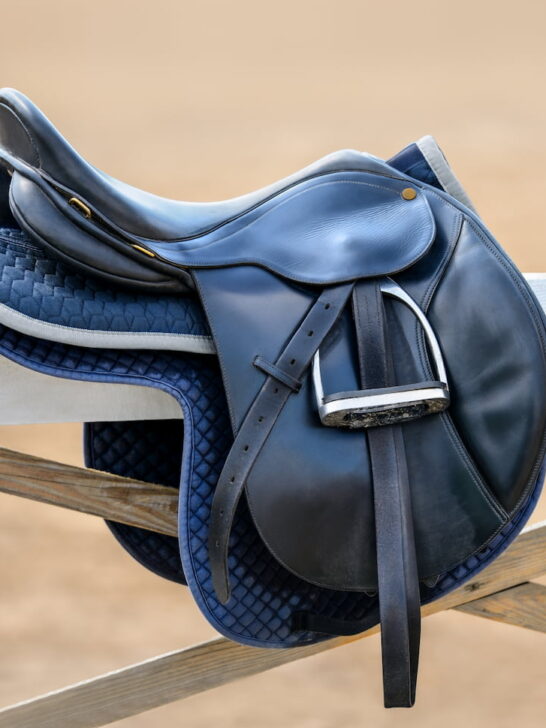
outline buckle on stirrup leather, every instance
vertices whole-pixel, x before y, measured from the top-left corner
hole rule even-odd
[[[400,286],[390,279],[386,279],[380,286],[382,293],[403,303],[411,310],[423,328],[432,356],[438,381],[426,381],[414,384],[325,395],[322,382],[319,350],[313,357],[312,376],[317,407],[322,424],[331,427],[365,428],[406,422],[445,410],[449,405],[450,397],[446,371],[439,343],[433,330],[425,315],[415,302]]]

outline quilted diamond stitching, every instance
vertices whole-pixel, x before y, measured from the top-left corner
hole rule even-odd
[[[147,482],[158,482],[178,490],[182,453],[183,424],[180,420],[131,422],[93,423],[85,425],[84,448],[86,465],[95,469],[135,478]],[[118,523],[106,521],[108,526],[121,545],[141,564],[158,575],[181,584],[186,584],[181,564],[177,538]]]
[[[24,232],[0,227],[0,302],[25,315],[53,324],[102,331],[174,333],[208,336],[209,330],[201,307],[195,298],[172,295],[157,296],[109,287],[101,279],[81,276],[67,268],[64,263],[36,246]]]

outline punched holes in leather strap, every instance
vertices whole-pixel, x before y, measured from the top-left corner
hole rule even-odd
[[[248,476],[263,446],[292,392],[291,386],[278,386],[279,379],[270,372],[249,409],[240,427],[217,484],[212,503],[208,547],[213,587],[220,602],[224,604],[229,600],[231,592],[228,575],[228,562],[229,538],[237,506]],[[351,283],[324,290],[309,310],[304,320],[293,333],[288,343],[280,354],[275,365],[277,372],[285,373],[286,368],[293,366],[295,374],[303,378],[316,351],[337,320],[344,308],[355,284]],[[293,377],[295,383],[300,381]]]
[[[278,366],[270,362],[258,354],[253,361],[254,366],[291,389],[292,391],[297,392],[301,389],[302,382],[285,371]]]

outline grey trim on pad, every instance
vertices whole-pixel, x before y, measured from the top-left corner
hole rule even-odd
[[[13,330],[37,338],[64,344],[92,348],[121,349],[138,349],[180,351],[202,354],[215,354],[215,349],[211,337],[202,335],[152,332],[131,332],[90,330],[59,325],[37,319],[17,311],[4,304],[0,303],[0,323]]]
[[[472,211],[477,214],[476,210],[467,193],[449,165],[444,155],[436,141],[432,136],[426,135],[419,139],[416,143],[419,149],[423,155],[445,191],[467,207]]]

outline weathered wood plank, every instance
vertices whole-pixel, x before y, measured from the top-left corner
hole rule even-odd
[[[523,627],[533,630],[546,633],[546,586],[534,583],[525,583],[459,606],[455,608],[465,613],[490,619],[504,623]]]
[[[375,628],[362,635],[338,638],[316,645],[288,650],[274,650],[246,647],[222,638],[165,655],[62,689],[0,711],[0,728],[59,728],[94,728],[234,681],[297,660],[355,641],[376,632]],[[540,576],[546,573],[546,522],[525,530],[511,548],[475,579],[446,597],[423,608],[423,614],[427,615],[464,604]]]
[[[124,478],[94,470],[76,467],[0,448],[0,491],[7,493],[117,521],[174,536],[178,534],[177,523],[178,495],[172,488]]]

